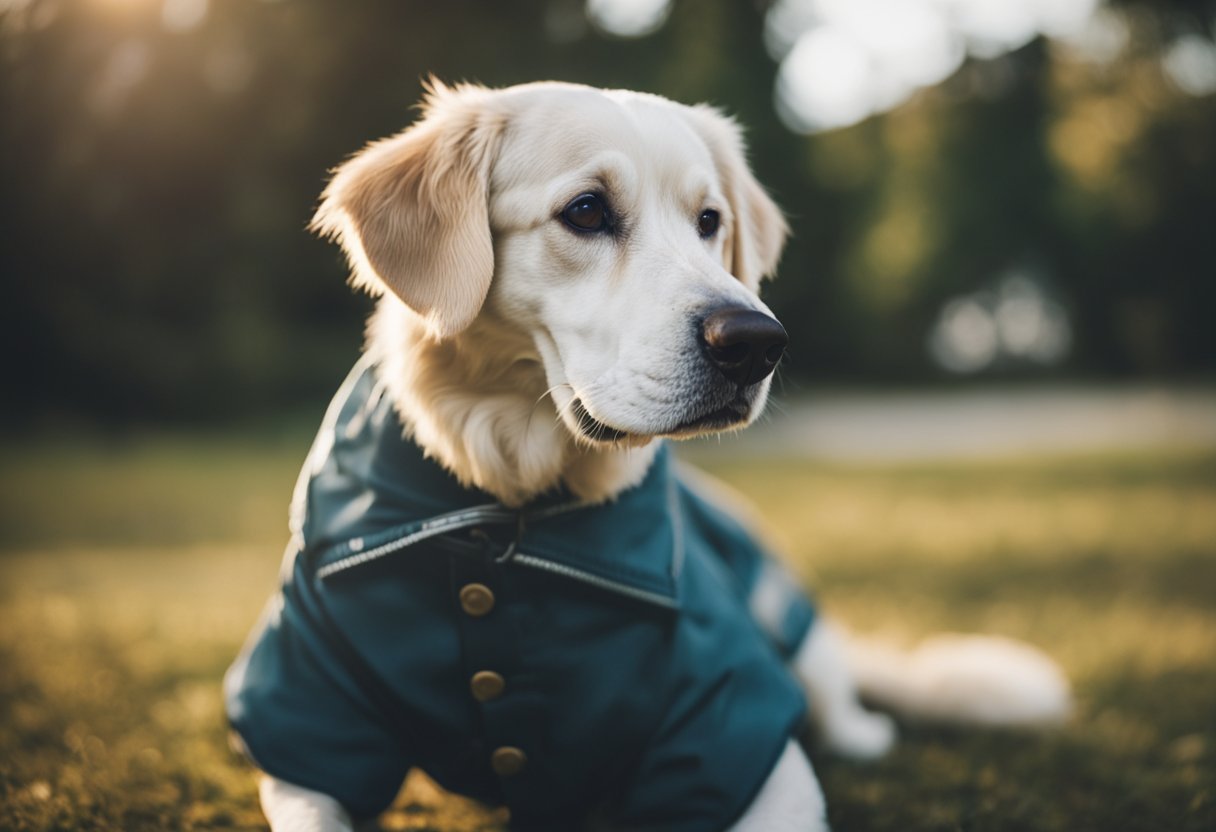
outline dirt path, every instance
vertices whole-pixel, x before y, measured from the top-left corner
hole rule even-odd
[[[704,441],[696,451],[730,454],[786,455],[843,460],[894,460],[949,459],[1023,454],[1216,446],[1216,387],[1135,386],[992,389],[957,392],[812,392],[789,398],[775,396],[763,421],[739,435]]]

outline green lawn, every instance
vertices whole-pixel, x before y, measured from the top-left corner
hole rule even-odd
[[[1043,736],[905,727],[903,742],[884,762],[863,766],[816,758],[836,830],[1216,830],[1216,454],[1209,453],[1044,459],[926,466],[855,467],[804,463],[706,463],[753,497],[827,610],[857,628],[908,641],[937,630],[990,631],[1029,639],[1060,659],[1077,685],[1077,717],[1064,729]],[[227,749],[218,680],[273,587],[284,535],[287,498],[308,437],[296,435],[135,439],[118,446],[81,442],[9,447],[0,454],[0,830],[261,828],[252,775]],[[428,782],[415,777],[384,828],[447,831],[500,828],[492,814],[439,794]]]

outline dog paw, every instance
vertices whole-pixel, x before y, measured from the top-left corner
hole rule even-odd
[[[824,725],[823,738],[826,745],[835,754],[854,760],[872,760],[883,756],[890,751],[895,741],[897,733],[894,721],[888,715],[870,712],[857,708],[845,714],[835,715]]]

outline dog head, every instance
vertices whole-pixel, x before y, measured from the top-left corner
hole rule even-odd
[[[687,107],[650,95],[545,82],[500,90],[432,85],[421,121],[394,137],[372,144],[336,170],[312,226],[339,240],[351,260],[354,283],[376,294],[392,293],[424,322],[433,340],[455,339],[482,318],[526,336],[529,354],[569,431],[582,442],[642,444],[657,436],[685,437],[748,424],[762,410],[774,369],[786,345],[786,333],[757,295],[760,280],[774,270],[788,230],[781,213],[747,168],[739,129],[711,107]]]

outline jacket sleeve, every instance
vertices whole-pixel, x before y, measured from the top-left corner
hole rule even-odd
[[[399,789],[411,763],[397,739],[385,728],[366,698],[345,680],[344,672],[303,614],[288,585],[268,606],[260,626],[224,678],[226,709],[237,747],[261,770],[283,781],[333,797],[356,818],[372,818],[388,807]]]
[[[692,531],[705,539],[730,573],[755,622],[786,659],[793,658],[817,616],[813,604],[797,579],[764,542],[758,523],[747,503],[728,488],[700,470],[682,464],[677,477],[683,514]]]

